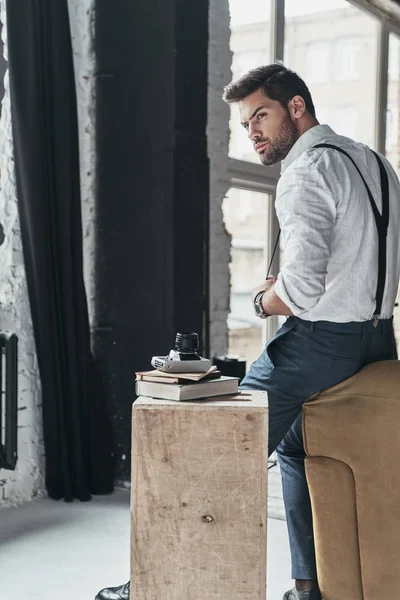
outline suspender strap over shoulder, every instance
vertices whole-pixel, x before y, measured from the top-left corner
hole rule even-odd
[[[356,163],[350,155],[346,151],[339,147],[331,144],[319,144],[312,147],[315,148],[328,148],[336,150],[347,157],[352,162],[359,174],[365,186],[370,202],[376,223],[378,235],[378,274],[376,296],[376,306],[373,318],[377,319],[380,318],[386,278],[387,237],[389,218],[389,185],[387,172],[379,155],[374,152],[379,168],[382,193],[382,213],[381,215],[368,185],[365,179]]]

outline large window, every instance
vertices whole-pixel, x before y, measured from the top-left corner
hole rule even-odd
[[[270,42],[271,36],[271,0],[230,0],[231,28],[231,41],[230,45],[232,53],[232,79],[235,80],[251,69],[271,62]],[[239,159],[259,163],[259,159],[254,151],[245,131],[241,126],[237,106],[232,104],[231,111],[231,119],[230,128],[231,132],[230,143],[230,156]]]
[[[271,253],[271,241],[276,235],[277,226],[273,211],[273,196],[279,176],[279,166],[266,168],[262,165],[244,129],[241,124],[237,105],[232,105],[230,125],[230,164],[232,187],[223,204],[223,212],[226,229],[231,236],[231,257],[230,272],[231,280],[230,311],[228,321],[229,341],[228,354],[239,355],[246,359],[247,367],[260,355],[266,337],[272,334],[277,324],[277,319],[263,321],[257,318],[254,314],[251,302],[251,291],[256,284],[262,282],[266,275],[266,264]],[[277,47],[281,44],[283,56],[283,38],[273,41],[278,21],[274,16],[275,0],[230,0],[231,27],[232,79],[235,80],[251,69],[283,57],[277,51]],[[283,34],[283,17],[280,28]]]
[[[225,199],[223,206],[224,221],[227,230],[231,237],[231,262],[230,266],[231,282],[230,309],[228,321],[229,343],[228,353],[245,357],[248,365],[259,356],[263,341],[262,321],[255,316],[251,302],[251,292],[254,286],[265,279],[267,266],[268,254],[267,244],[269,211],[271,199],[267,194],[238,188],[232,188]]]

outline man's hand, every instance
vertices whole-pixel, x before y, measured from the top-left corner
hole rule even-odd
[[[254,288],[252,292],[252,303],[259,292],[264,291],[265,293],[262,299],[262,304],[264,312],[270,315],[292,316],[293,314],[291,310],[278,296],[275,291],[275,286],[276,278],[273,276],[269,276],[262,284]]]
[[[262,284],[254,288],[252,292],[252,300],[253,304],[256,296],[256,295],[262,291],[268,291],[274,284],[276,280],[277,279],[273,276],[269,276]]]

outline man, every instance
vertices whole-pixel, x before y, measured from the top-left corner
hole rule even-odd
[[[292,575],[296,586],[284,595],[284,600],[320,600],[315,560],[310,500],[305,475],[301,419],[302,404],[313,394],[329,387],[352,375],[367,363],[397,357],[392,326],[392,315],[399,282],[400,260],[400,212],[399,208],[400,188],[396,174],[387,160],[374,154],[368,147],[336,134],[327,126],[318,124],[312,99],[306,84],[293,72],[279,64],[253,70],[226,88],[224,98],[229,103],[238,102],[242,123],[261,161],[266,166],[283,160],[281,177],[277,188],[276,209],[282,233],[285,261],[277,279],[271,277],[253,290],[253,300],[258,316],[281,315],[289,317],[258,360],[254,362],[242,383],[243,389],[265,389],[269,391],[270,423],[270,453],[276,449],[280,465],[292,561]],[[387,173],[389,195],[389,223],[382,223],[382,190]],[[386,249],[378,252],[378,227],[384,229],[381,240],[386,239]]]
[[[252,366],[242,383],[242,389],[260,389],[269,391],[269,452],[277,451],[282,473],[282,483],[292,560],[293,589],[285,593],[284,600],[321,600],[317,579],[310,500],[305,475],[301,420],[301,407],[311,395],[346,379],[368,363],[397,357],[392,324],[392,315],[399,282],[400,264],[400,184],[394,171],[386,159],[375,155],[368,147],[336,134],[328,126],[319,124],[308,88],[299,76],[281,65],[270,65],[253,70],[225,88],[224,101],[238,103],[242,122],[262,163],[267,166],[282,161],[282,174],[277,188],[276,209],[282,232],[285,262],[277,278],[271,277],[253,289],[254,310],[262,319],[272,315],[284,315],[288,319]],[[119,588],[108,588],[99,593],[96,600],[129,600],[129,583]],[[388,196],[388,219],[385,207]]]

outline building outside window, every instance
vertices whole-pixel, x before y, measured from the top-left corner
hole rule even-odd
[[[350,80],[356,80],[360,78],[361,45],[359,38],[342,38],[337,41],[335,53],[335,79],[343,81]]]
[[[335,132],[341,135],[348,137],[352,139],[357,139],[358,125],[359,112],[357,106],[339,106],[334,113],[332,125]]]
[[[388,66],[388,76],[389,82],[397,82],[400,76],[399,69],[400,42],[400,39],[392,33],[389,37],[389,43]]]
[[[330,59],[330,43],[326,41],[315,41],[317,42],[312,42],[307,45],[306,68],[306,73],[304,77],[308,83],[321,83],[328,82],[330,73],[329,65]]]
[[[264,281],[266,273],[266,243],[268,231],[268,220],[270,197],[266,194],[253,191],[235,188],[231,188],[224,201],[223,206],[224,221],[227,230],[231,236],[231,261],[230,268],[231,282],[230,311],[228,319],[229,339],[229,354],[244,356],[249,364],[259,356],[263,341],[262,321],[255,316],[251,302],[251,292],[256,282]]]
[[[316,117],[320,124],[327,124],[331,126],[332,126],[332,123],[330,119],[331,114],[331,110],[327,107],[319,106],[316,109]]]
[[[232,52],[232,79],[236,80],[249,70],[264,64],[270,63],[270,39],[271,35],[270,28],[271,0],[230,0],[231,33],[230,48]],[[237,105],[232,105],[230,127],[231,134],[229,155],[234,158],[251,162],[258,162],[258,158],[254,152],[245,130],[240,125]]]
[[[388,72],[387,104],[386,123],[386,143],[385,147],[387,156],[397,173],[400,174],[400,143],[399,121],[400,99],[400,81],[399,77],[400,71],[400,38],[394,34],[390,34],[389,39]]]
[[[394,163],[393,166],[396,166],[397,151],[398,141],[398,129],[399,119],[398,108],[398,104],[391,102],[393,103],[388,104],[387,112],[386,129],[386,152],[388,157],[391,158],[391,162]]]

